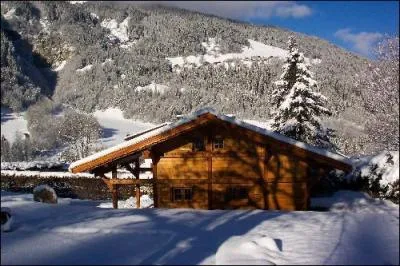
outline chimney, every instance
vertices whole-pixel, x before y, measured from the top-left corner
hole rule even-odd
[[[237,117],[233,114],[226,114],[226,116],[231,118],[234,119]]]

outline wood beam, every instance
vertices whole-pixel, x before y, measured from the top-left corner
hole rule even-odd
[[[152,167],[142,167],[137,169],[139,169],[139,173],[140,172],[152,171]]]
[[[152,184],[154,180],[150,179],[131,179],[133,178],[125,179],[115,179],[103,178],[103,180],[106,184],[113,185],[127,185],[146,184]]]
[[[118,209],[118,185],[112,185],[112,199],[113,207],[114,209]]]
[[[112,170],[112,179],[117,179],[117,169],[115,166]]]
[[[132,168],[129,164],[125,164],[124,166],[128,171],[134,175],[136,175],[136,173],[135,169]]]
[[[212,209],[213,205],[212,200],[212,140],[213,132],[209,132],[207,136],[207,141],[206,146],[208,165],[208,209]]]
[[[157,177],[157,165],[160,159],[161,158],[153,153],[152,156],[152,165],[153,179],[151,180],[155,181],[153,183],[153,192],[154,204],[154,208],[158,208],[158,200],[159,202],[158,195]]]
[[[135,185],[136,203],[136,208],[140,208],[140,196],[141,198],[140,191],[140,183],[138,183]],[[136,180],[140,180],[139,177],[139,171],[140,165],[139,160],[138,158],[135,162],[135,174]]]

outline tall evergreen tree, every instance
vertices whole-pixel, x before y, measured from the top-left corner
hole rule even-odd
[[[332,133],[332,131],[323,127],[319,116],[332,114],[324,105],[326,104],[326,97],[317,92],[318,88],[317,82],[313,79],[313,75],[309,68],[311,67],[305,61],[304,55],[298,51],[296,42],[294,38],[290,37],[288,43],[289,53],[283,66],[283,73],[278,81],[274,82],[275,86],[272,96],[272,102],[275,108],[273,115],[273,120],[272,129],[282,134],[297,140],[313,145],[325,148],[333,148],[329,138]]]

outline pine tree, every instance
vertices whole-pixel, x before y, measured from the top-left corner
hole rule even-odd
[[[313,145],[325,148],[334,148],[329,139],[332,134],[332,130],[324,128],[321,124],[320,116],[325,115],[331,115],[331,112],[324,106],[327,100],[323,95],[317,92],[318,88],[317,82],[313,79],[313,75],[309,68],[309,64],[305,63],[304,55],[298,51],[296,42],[294,38],[290,37],[288,42],[289,52],[283,67],[283,73],[278,81],[275,82],[275,88],[272,94],[272,103],[274,106],[272,129],[279,133],[300,141]]]

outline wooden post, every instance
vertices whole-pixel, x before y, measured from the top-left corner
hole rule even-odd
[[[135,185],[136,203],[136,208],[140,208],[140,196],[141,198],[140,191],[140,185],[139,183]],[[135,175],[136,179],[139,179],[139,170],[140,166],[139,159],[136,159],[135,162]]]
[[[114,209],[118,209],[118,185],[112,185],[112,197],[113,207]]]
[[[151,159],[152,157],[152,164],[153,182],[153,194],[154,204],[154,208],[158,208],[158,194],[157,177],[157,164],[160,158],[157,156],[153,154],[152,153]]]
[[[117,169],[115,166],[112,170],[112,179],[116,179],[117,177]]]
[[[212,202],[213,198],[212,187],[212,160],[213,156],[212,137],[212,132],[209,132],[209,134],[207,136],[206,148],[208,164],[208,187],[207,185],[208,194],[207,192],[208,198],[208,209],[212,209],[213,208],[213,204]]]
[[[118,209],[118,185],[112,185],[112,197],[113,207],[114,209]],[[117,169],[115,166],[112,170],[112,179],[117,179]]]

